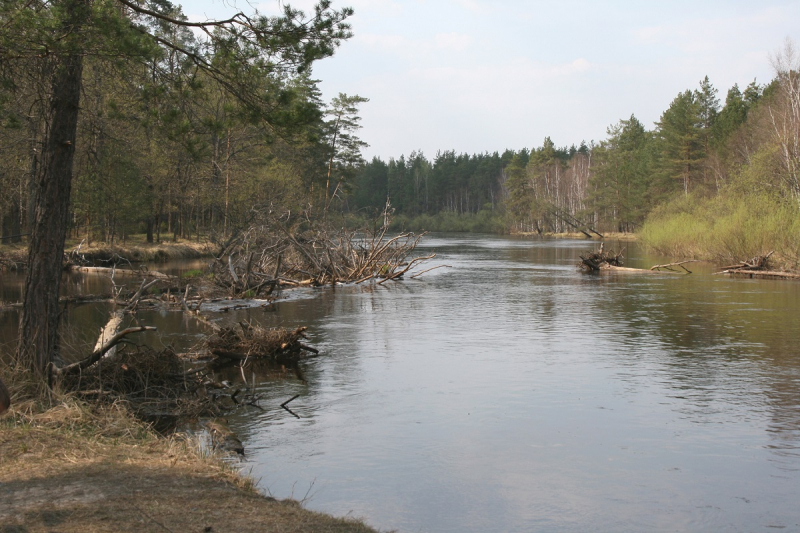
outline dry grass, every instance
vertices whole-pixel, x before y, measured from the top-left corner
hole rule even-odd
[[[163,438],[135,419],[119,404],[100,406],[65,397],[48,409],[42,409],[32,400],[20,400],[0,422],[0,521],[4,531],[104,532],[108,531],[179,532],[370,532],[374,530],[357,521],[336,518],[302,509],[296,502],[281,502],[258,495],[252,480],[238,474],[218,457],[202,453],[196,441],[183,437]]]
[[[117,244],[95,243],[90,246],[83,245],[79,242],[70,241],[66,243],[65,252],[72,260],[102,263],[107,262],[116,264],[128,262],[165,262],[177,259],[192,259],[212,256],[216,246],[208,242],[181,241],[176,243],[166,242],[155,244],[137,240],[132,240],[124,244]],[[26,244],[16,245],[2,244],[0,248],[0,271],[10,271],[25,270],[28,258],[28,249]],[[74,258],[71,254],[78,256]]]
[[[27,262],[28,256],[27,246],[25,246],[14,244],[0,244],[0,272],[5,271],[13,271],[22,270]]]
[[[74,393],[80,397],[104,403],[125,402],[127,409],[141,419],[153,423],[162,431],[169,431],[182,421],[203,416],[219,416],[219,407],[201,390],[201,382],[196,374],[186,376],[184,362],[169,348],[158,351],[146,346],[123,346],[114,357],[105,358],[81,372],[64,376],[56,385],[62,391]]]
[[[211,256],[214,247],[211,243],[203,242],[182,241],[177,243],[163,242],[158,244],[134,241],[123,244],[114,244],[96,243],[90,246],[80,246],[79,253],[89,261],[112,261],[119,258],[123,258],[127,260],[140,262],[145,261],[165,262],[169,260],[198,258]],[[80,243],[75,243],[71,246],[67,246],[65,251],[69,253],[77,250]]]

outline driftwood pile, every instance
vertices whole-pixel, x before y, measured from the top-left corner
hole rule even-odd
[[[219,416],[240,407],[252,406],[260,409],[254,383],[236,386],[216,378],[216,371],[224,367],[237,367],[243,377],[245,368],[252,363],[262,362],[294,367],[295,373],[303,379],[297,363],[308,354],[318,354],[318,350],[303,343],[306,328],[288,329],[268,329],[243,322],[233,327],[222,328],[199,314],[200,299],[195,305],[187,298],[189,287],[181,291],[173,286],[174,278],[157,276],[154,280],[143,279],[134,293],[128,298],[124,286],[114,285],[114,294],[107,300],[119,304],[101,331],[93,351],[80,361],[51,368],[52,379],[62,390],[103,402],[124,402],[136,416],[155,425],[158,430],[169,431],[183,420]],[[137,310],[153,304],[163,309],[181,310],[208,326],[213,332],[202,344],[192,358],[168,349],[160,351],[138,346],[128,341],[132,334],[157,329],[150,326],[123,327],[126,316],[135,316]],[[110,275],[107,269],[95,268],[88,273]],[[162,290],[157,288],[159,284],[168,286]]]
[[[775,251],[771,251],[765,255],[756,256],[748,260],[739,262],[739,263],[722,267],[720,270],[725,271],[766,271],[770,270],[770,258]]]
[[[623,267],[623,256],[622,251],[618,252],[604,252],[604,243],[603,242],[598,250],[580,255],[581,261],[578,266],[586,272],[647,274],[669,273],[672,274],[691,274],[691,271],[687,269],[684,265],[688,263],[697,262],[694,260],[681,261],[665,264],[655,265],[649,269]],[[676,270],[678,266],[682,270]]]
[[[607,252],[604,249],[604,243],[601,243],[600,248],[595,251],[585,253],[579,256],[581,259],[580,267],[587,271],[598,271],[609,266],[622,267],[624,258],[622,251],[618,252],[611,251]]]
[[[225,246],[211,267],[214,282],[228,291],[231,296],[255,298],[270,294],[279,287],[314,286],[352,282],[358,283],[373,279],[380,279],[379,283],[400,278],[413,267],[436,256],[411,257],[422,236],[410,232],[388,238],[385,227],[375,231],[358,232],[341,229],[310,229],[303,231],[290,230],[277,220],[270,224],[252,227]]]
[[[258,361],[282,364],[292,364],[306,357],[307,352],[316,355],[319,351],[303,343],[306,338],[306,327],[300,327],[293,330],[282,328],[268,329],[245,322],[240,322],[238,326],[222,328],[206,340],[207,351],[218,358],[212,363],[216,365],[236,362],[242,365],[249,361],[254,362]]]
[[[783,279],[787,280],[792,279],[800,279],[800,274],[793,272],[789,272],[773,270],[770,259],[774,252],[772,251],[764,255],[756,256],[748,260],[732,265],[725,266],[717,273],[727,275],[734,277],[741,277],[765,279]]]

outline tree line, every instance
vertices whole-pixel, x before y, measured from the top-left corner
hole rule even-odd
[[[63,254],[68,233],[112,241],[143,229],[151,241],[165,228],[176,237],[207,231],[225,235],[233,224],[241,224],[253,209],[312,209],[315,198],[325,200],[323,180],[343,180],[340,169],[349,165],[347,139],[358,120],[329,119],[339,113],[350,117],[354,97],[343,96],[324,106],[310,71],[314,62],[333,54],[338,46],[350,37],[349,8],[333,9],[330,0],[321,0],[308,15],[285,4],[279,16],[239,12],[226,19],[192,22],[169,0],[5,0],[0,6],[0,131],[4,148],[0,153],[0,221],[5,242],[28,234],[28,259],[16,361],[44,379],[51,375],[59,350],[59,293]],[[316,194],[306,196],[299,208],[293,194],[316,185]]]
[[[396,213],[410,218],[445,213],[459,215],[491,214],[506,231],[563,232],[591,227],[601,231],[635,232],[641,229],[652,210],[684,197],[709,198],[739,190],[742,195],[769,189],[778,203],[790,197],[800,201],[800,188],[797,180],[800,133],[797,58],[790,42],[775,58],[776,77],[767,84],[758,84],[755,80],[743,88],[736,85],[728,89],[723,100],[707,76],[696,87],[678,93],[653,127],[648,129],[634,114],[608,127],[605,140],[557,148],[548,136],[539,148],[469,155],[445,150],[429,160],[421,152],[384,161],[377,157],[363,164],[353,180],[348,208],[367,212],[385,209],[388,204]],[[759,173],[755,183],[744,185],[749,171]]]
[[[21,242],[34,226],[36,181],[43,173],[48,148],[44,145],[53,121],[53,77],[60,61],[56,51],[76,48],[82,64],[78,82],[80,105],[77,117],[69,208],[66,223],[70,236],[80,241],[122,242],[131,234],[146,234],[147,241],[227,234],[246,223],[254,207],[283,206],[299,211],[325,205],[325,188],[334,188],[352,169],[361,142],[353,133],[358,127],[357,106],[367,99],[343,94],[325,103],[311,71],[311,62],[328,55],[350,34],[344,21],[350,10],[335,11],[324,1],[310,18],[288,7],[282,17],[250,18],[240,14],[226,24],[216,21],[205,26],[189,22],[179,7],[165,0],[142,2],[76,2],[77,10],[85,9],[80,42],[68,43],[57,35],[58,24],[65,25],[70,2],[4,2],[0,15],[3,28],[0,38],[0,134],[4,146],[0,154],[0,227],[3,243]]]

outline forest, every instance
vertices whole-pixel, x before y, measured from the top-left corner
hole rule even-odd
[[[745,87],[731,86],[723,97],[706,75],[695,88],[678,93],[651,129],[633,115],[609,126],[604,140],[557,148],[548,136],[538,148],[468,155],[448,151],[438,152],[432,160],[417,152],[384,161],[376,157],[361,166],[353,181],[348,207],[352,211],[379,211],[389,205],[395,212],[395,226],[421,230],[554,233],[583,232],[587,237],[606,232],[635,233],[650,247],[668,256],[702,258],[726,263],[775,251],[775,259],[784,267],[796,269],[800,258],[800,183],[797,176],[800,159],[800,94],[797,53],[789,40],[773,59],[775,78],[763,85],[753,81]]]
[[[534,233],[595,232],[638,233],[646,243],[666,254],[728,260],[776,249],[785,264],[796,266],[799,184],[800,107],[796,52],[790,42],[774,56],[775,79],[720,91],[708,77],[676,96],[651,128],[633,114],[608,127],[606,139],[558,147],[547,137],[539,147],[469,155],[446,149],[429,158],[419,151],[393,158],[364,160],[360,151],[368,144],[359,138],[359,107],[369,99],[344,93],[325,103],[309,63],[297,69],[289,61],[267,62],[250,71],[242,67],[243,56],[254,53],[233,39],[202,39],[175,4],[159,0],[158,13],[179,25],[146,15],[126,3],[105,5],[148,27],[136,36],[110,23],[96,30],[84,60],[67,233],[78,242],[120,242],[139,234],[149,242],[184,239],[219,239],[247,225],[258,211],[297,213],[311,219],[343,214],[351,225],[392,214],[392,229]],[[0,217],[3,243],[23,242],[33,224],[33,186],[41,170],[49,115],[47,95],[52,66],[42,51],[48,47],[46,32],[33,32],[11,2],[4,5],[5,33],[0,74],[0,133],[5,148],[0,154]],[[342,28],[322,46],[334,47],[350,35]],[[96,17],[117,20],[95,3]],[[109,48],[114,32],[125,37]],[[23,40],[13,38],[12,27],[19,27]],[[219,26],[202,30],[222,35]],[[36,16],[47,17],[44,2]]]
[[[177,6],[167,1],[155,2],[158,18],[134,9],[126,3],[94,2],[89,43],[83,53],[79,111],[68,224],[71,238],[119,243],[133,234],[145,234],[148,242],[170,239],[209,237],[245,225],[253,210],[278,205],[297,210],[323,208],[327,181],[340,180],[357,166],[360,141],[351,134],[358,121],[356,106],[367,99],[344,94],[324,103],[310,67],[312,61],[329,55],[350,32],[343,21],[350,11],[334,12],[325,1],[310,22],[298,23],[305,14],[292,10],[261,23],[289,30],[283,41],[269,43],[273,57],[259,57],[262,36],[254,35],[251,42],[236,42],[245,27],[226,32],[217,24],[200,29],[216,37],[202,40]],[[46,26],[59,17],[41,1],[33,11],[28,2],[4,3],[0,17],[4,24],[0,52],[0,134],[4,148],[0,154],[0,213],[3,243],[21,242],[33,225],[33,187],[44,162],[44,143],[50,122],[49,95],[54,60],[45,52],[55,38]],[[39,29],[34,32],[31,17]]]

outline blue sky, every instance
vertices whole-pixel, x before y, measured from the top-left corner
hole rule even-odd
[[[343,44],[334,57],[318,62],[313,71],[327,100],[341,92],[371,98],[361,109],[362,123],[361,137],[370,144],[365,156],[396,157],[419,149],[432,158],[438,150],[477,153],[540,146],[547,135],[559,146],[605,138],[607,126],[634,114],[650,129],[678,92],[695,88],[707,74],[723,101],[728,88],[737,82],[741,88],[756,78],[761,84],[773,78],[770,56],[779,50],[787,37],[800,42],[800,1],[633,1],[397,0],[334,0],[334,7],[351,6],[356,10],[351,22],[355,36]],[[182,6],[191,19],[219,16],[234,10],[252,11],[251,5],[268,14],[278,10],[278,1],[233,4],[219,0],[187,0]],[[301,0],[290,5],[310,11],[313,1]]]

